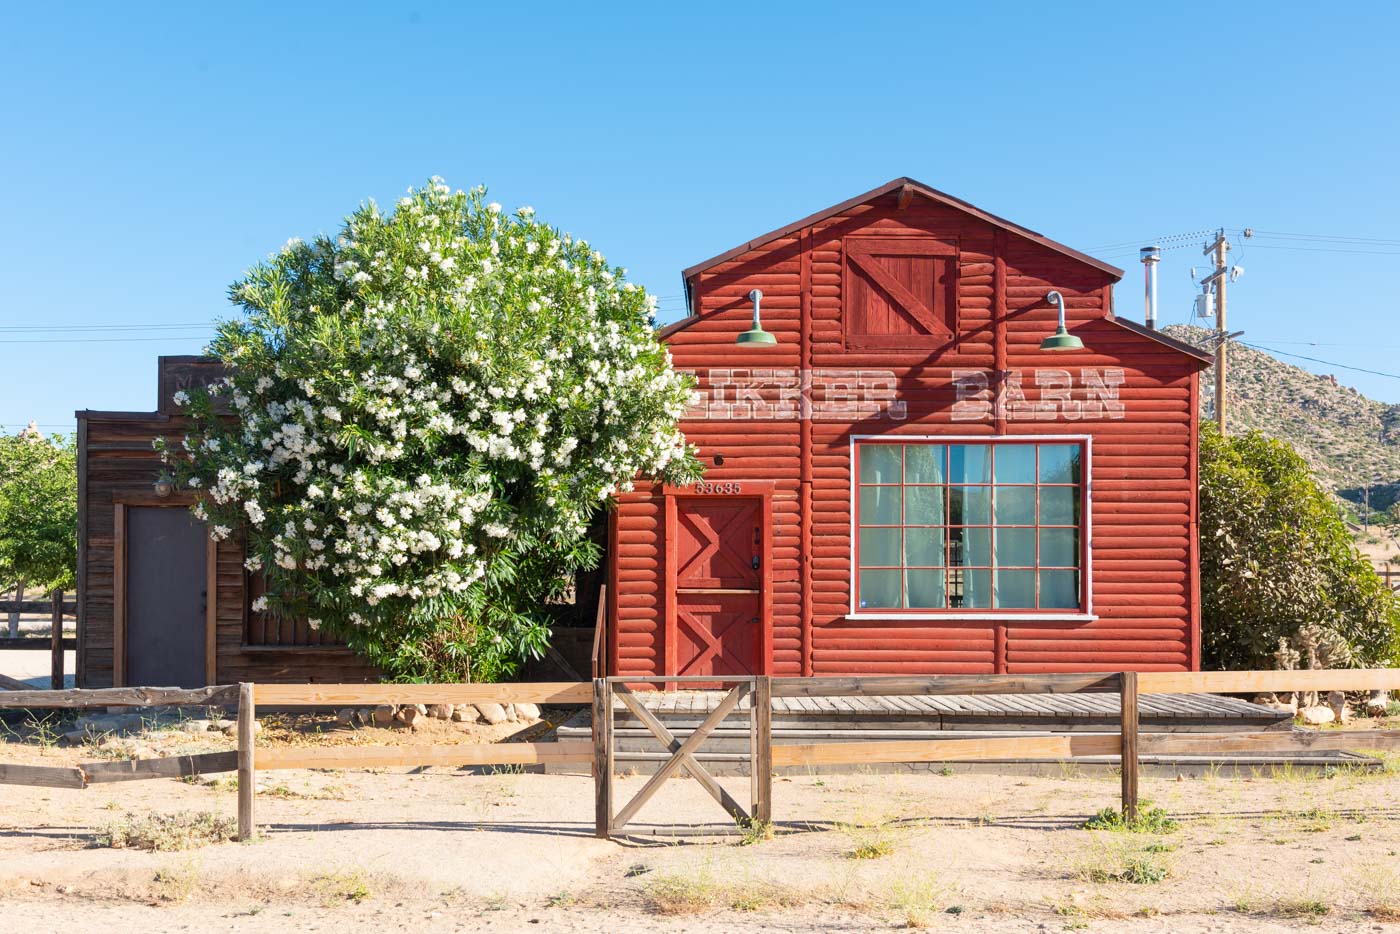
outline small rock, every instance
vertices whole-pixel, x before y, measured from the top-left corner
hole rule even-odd
[[[398,719],[405,724],[411,726],[424,714],[420,709],[421,705],[402,705],[398,712]]]
[[[498,724],[508,721],[508,716],[506,710],[502,705],[491,703],[483,703],[476,706],[483,718],[490,724]]]
[[[231,727],[236,725],[235,721],[224,719],[216,720],[211,728],[212,729],[220,731],[224,731]]]
[[[361,708],[354,711],[353,719],[352,721],[355,726],[360,727],[371,725],[373,713],[373,708]]]
[[[212,725],[212,721],[205,719],[194,719],[186,721],[182,724],[183,731],[191,733],[205,733],[209,731]]]
[[[391,725],[395,719],[397,713],[395,706],[386,704],[375,707],[372,713],[372,721],[375,726],[383,727],[387,727]]]
[[[76,745],[85,742],[90,734],[83,730],[74,730],[62,734],[61,739],[67,743]]]
[[[1336,719],[1336,715],[1330,707],[1315,706],[1306,708],[1300,712],[1300,716],[1305,724],[1317,726],[1333,723]]]
[[[353,726],[355,711],[349,708],[344,708],[337,711],[336,716],[336,722],[338,725],[349,726]]]
[[[540,719],[541,713],[539,706],[533,703],[518,703],[514,705],[516,715],[519,719],[532,721]]]
[[[75,729],[95,733],[118,733],[132,731],[139,731],[143,725],[139,716],[131,715],[108,715],[104,716],[79,718],[75,723]]]
[[[519,719],[516,709],[514,704],[506,704],[504,707],[505,713],[508,720],[513,721]]]
[[[1384,716],[1389,708],[1389,698],[1387,692],[1383,691],[1376,691],[1365,701],[1365,707],[1368,714],[1372,716]]]
[[[441,719],[446,720],[451,718],[453,714],[453,705],[449,704],[433,704],[427,706],[426,710],[427,716],[437,719]]]
[[[1328,694],[1327,701],[1327,705],[1333,712],[1337,723],[1345,722],[1350,719],[1350,712],[1347,707],[1345,693],[1338,691],[1333,691]]]
[[[452,720],[461,723],[475,723],[478,718],[478,712],[474,706],[469,704],[459,704],[454,706],[452,714]]]

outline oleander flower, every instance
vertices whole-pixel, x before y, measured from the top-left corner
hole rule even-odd
[[[195,427],[180,443],[157,443],[178,477],[205,492],[197,507],[219,534],[244,534],[249,568],[267,575],[266,609],[318,620],[395,676],[443,678],[501,676],[544,648],[549,633],[542,607],[566,587],[574,570],[596,564],[600,552],[586,532],[608,499],[640,476],[683,482],[697,478],[699,464],[676,426],[692,393],[690,378],[675,371],[652,329],[655,300],[586,244],[539,222],[529,207],[508,215],[478,187],[463,193],[436,179],[402,198],[389,214],[369,203],[347,218],[339,235],[289,243],[229,290],[245,316],[223,324],[210,349],[230,367],[228,383],[190,392],[185,404]],[[216,395],[228,400],[235,419],[214,410]]]

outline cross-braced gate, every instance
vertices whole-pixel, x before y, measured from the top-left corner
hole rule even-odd
[[[742,825],[772,822],[771,678],[767,676],[708,676],[632,677],[595,678],[592,715],[595,750],[596,836],[606,839],[623,831],[643,806],[670,777],[683,771],[699,782],[733,820]],[[671,755],[632,798],[615,813],[613,799],[615,698],[643,724]],[[750,810],[746,810],[700,763],[695,755],[704,742],[747,698],[749,713],[749,738]],[[628,687],[632,684],[693,683],[732,685],[715,708],[684,741],[679,740]]]

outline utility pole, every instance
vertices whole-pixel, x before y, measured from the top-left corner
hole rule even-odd
[[[1206,246],[1203,255],[1214,253],[1215,270],[1201,285],[1214,284],[1216,299],[1215,311],[1217,324],[1215,358],[1215,414],[1219,432],[1223,435],[1227,432],[1226,399],[1227,347],[1228,338],[1226,312],[1226,296],[1228,275],[1227,256],[1229,245],[1222,227],[1218,232],[1215,242]]]

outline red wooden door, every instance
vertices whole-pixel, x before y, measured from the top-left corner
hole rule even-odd
[[[676,675],[746,675],[762,673],[762,614],[764,581],[761,500],[744,498],[707,498],[679,498],[672,546],[676,549],[673,601]]]

